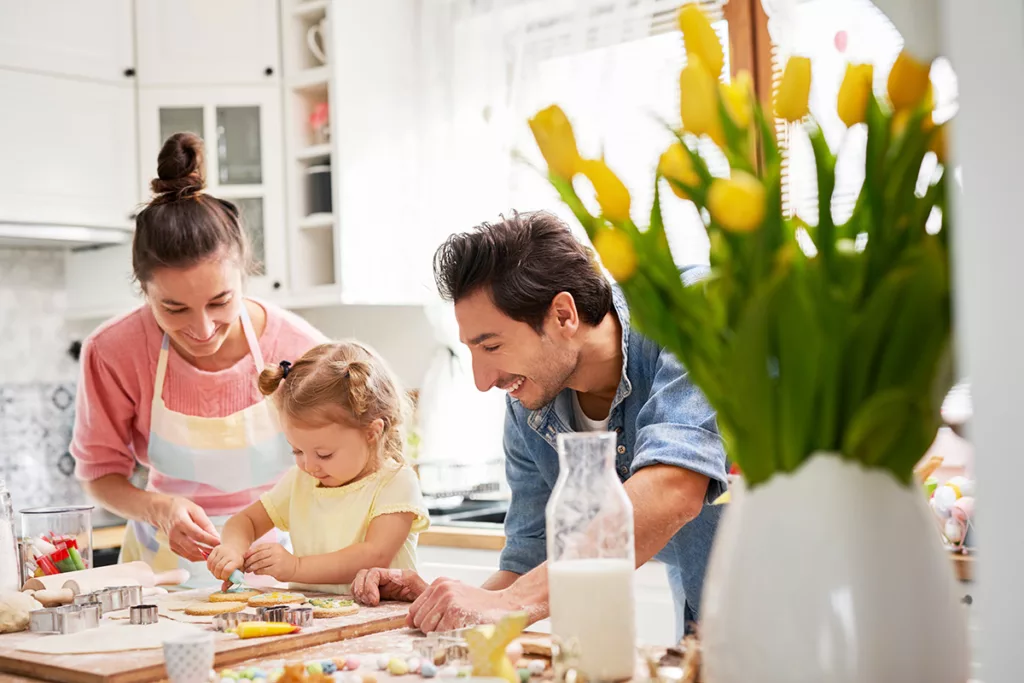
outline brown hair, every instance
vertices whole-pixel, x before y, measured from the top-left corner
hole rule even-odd
[[[612,308],[612,291],[609,283],[596,267],[593,253],[574,236],[566,224],[547,212],[515,213],[511,217],[494,224],[483,223],[470,232],[451,235],[437,250],[434,257],[434,277],[442,299],[455,302],[483,287],[489,287],[495,304],[505,315],[530,325],[539,332],[554,297],[563,291],[572,295],[582,320],[589,325],[597,325]]]
[[[351,427],[364,428],[379,418],[385,424],[380,440],[380,453],[387,458],[402,464],[404,442],[403,423],[409,412],[409,402],[389,367],[375,352],[357,342],[342,341],[315,346],[287,368],[282,364],[266,367],[259,377],[259,389],[265,396],[273,395],[278,408],[289,417],[307,425],[318,426],[340,422]]]
[[[150,182],[154,197],[137,216],[132,251],[134,277],[144,288],[155,269],[165,267],[178,268],[189,267],[220,254],[225,253],[236,259],[247,274],[253,267],[249,241],[242,226],[238,209],[234,203],[205,194],[204,143],[193,133],[176,133],[167,139],[158,156],[157,177]]]

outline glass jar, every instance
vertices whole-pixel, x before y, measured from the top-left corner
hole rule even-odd
[[[92,524],[91,517],[93,506],[29,508],[21,511],[21,530],[19,541],[22,563],[26,572],[24,576],[26,580],[32,577],[92,568]]]
[[[561,651],[562,666],[574,669],[589,681],[612,681],[632,678],[636,664],[634,586],[635,555],[633,510],[631,502],[615,471],[616,434],[604,432],[592,432],[558,436],[559,476],[546,508],[550,616],[552,631]]]

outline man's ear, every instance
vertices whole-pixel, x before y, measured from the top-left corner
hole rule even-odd
[[[567,292],[559,292],[552,300],[549,310],[549,318],[555,329],[567,337],[574,336],[579,327],[580,320],[573,296]]]

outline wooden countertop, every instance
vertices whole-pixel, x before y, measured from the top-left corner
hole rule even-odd
[[[505,542],[504,532],[499,529],[482,529],[455,527],[435,526],[420,534],[419,539],[419,546],[459,548],[500,551],[504,546]],[[125,526],[109,527],[93,529],[93,550],[117,548],[121,546]]]

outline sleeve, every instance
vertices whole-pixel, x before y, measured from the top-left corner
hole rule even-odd
[[[76,397],[75,414],[72,442],[69,449],[75,460],[75,475],[81,481],[93,481],[109,474],[118,474],[129,478],[135,469],[136,459],[132,450],[131,430],[137,411],[136,401],[126,390],[122,381],[101,354],[94,341],[90,339],[85,342],[82,349],[79,385]]]
[[[378,493],[370,514],[371,520],[381,515],[412,512],[416,515],[411,531],[417,534],[429,528],[430,523],[429,516],[415,471],[410,467],[401,467],[381,489]]]
[[[273,488],[261,495],[260,501],[275,527],[282,531],[288,531],[290,519],[290,504],[299,473],[298,467],[292,467],[285,473]]]
[[[529,452],[521,427],[517,421],[511,399],[507,399],[507,408],[504,431],[504,443],[506,478],[511,491],[511,499],[505,522],[506,543],[500,558],[500,569],[522,575],[540,565],[546,558],[546,533],[545,508],[551,492]]]
[[[654,464],[671,465],[691,470],[707,476],[710,480],[705,499],[708,503],[712,502],[727,489],[726,458],[723,441],[718,431],[714,412],[703,393],[691,382],[683,365],[668,351],[662,350],[658,359],[650,397],[638,413],[635,452],[631,467],[632,473]]]

